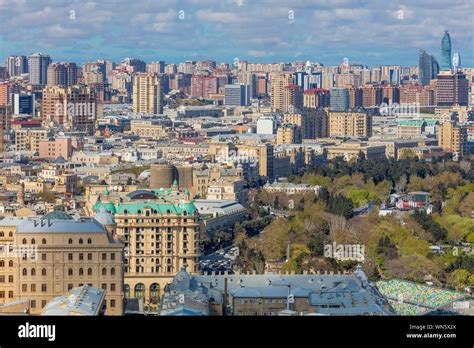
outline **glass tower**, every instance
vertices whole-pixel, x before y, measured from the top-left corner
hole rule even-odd
[[[450,36],[447,30],[445,33],[442,39],[441,44],[441,54],[442,52],[441,61],[441,70],[444,71],[450,71],[452,67],[451,62],[451,43]]]

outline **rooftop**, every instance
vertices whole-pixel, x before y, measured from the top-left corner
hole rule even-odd
[[[105,290],[91,287],[86,285],[78,287],[71,290],[66,294],[55,298],[48,303],[44,308],[41,315],[62,316],[96,316],[100,314],[105,296]]]

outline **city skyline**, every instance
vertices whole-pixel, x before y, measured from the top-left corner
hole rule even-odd
[[[326,65],[338,65],[347,57],[349,62],[367,65],[392,65],[417,66],[419,48],[441,60],[441,39],[446,29],[450,32],[453,52],[460,52],[463,66],[472,66],[474,62],[472,47],[473,35],[471,16],[472,5],[467,1],[455,1],[448,4],[430,1],[429,9],[425,1],[407,5],[397,2],[388,4],[360,1],[356,4],[346,1],[324,3],[312,1],[279,2],[276,6],[265,1],[251,2],[247,0],[209,1],[162,1],[158,4],[146,1],[131,4],[121,1],[94,2],[60,1],[54,0],[37,3],[25,0],[13,2],[7,0],[0,3],[2,25],[0,43],[2,62],[9,55],[29,55],[35,52],[48,53],[54,61],[71,61],[80,63],[101,58],[117,62],[126,57],[135,57],[146,61],[161,60],[171,63],[192,60],[214,59],[218,62],[232,62],[236,59],[257,62],[316,61]]]

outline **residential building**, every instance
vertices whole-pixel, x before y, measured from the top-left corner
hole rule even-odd
[[[163,114],[163,105],[164,101],[162,80],[160,76],[155,74],[139,73],[134,76],[133,83],[133,111],[136,113],[159,114]]]
[[[369,138],[372,134],[372,116],[365,112],[341,112],[329,111],[329,137],[346,137]]]

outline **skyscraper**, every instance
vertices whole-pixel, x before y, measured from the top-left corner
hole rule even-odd
[[[424,86],[429,84],[431,79],[435,79],[439,71],[439,67],[438,63],[435,58],[424,50],[420,49],[419,54],[419,83]]]
[[[133,86],[133,110],[138,113],[161,114],[163,111],[163,89],[161,77],[155,74],[139,73],[134,77]]]
[[[343,111],[347,111],[349,107],[349,94],[348,89],[344,88],[332,88],[330,94],[330,102],[331,110],[340,112]]]
[[[30,73],[29,80],[30,84],[37,85],[47,85],[47,69],[49,65],[52,61],[49,55],[44,54],[40,53],[36,53],[29,56],[28,60],[29,70],[29,75]]]
[[[293,78],[292,74],[278,74],[272,76],[271,81],[271,101],[272,109],[276,111],[283,111],[285,107],[285,87],[293,83]]]
[[[454,72],[457,72],[460,68],[461,70],[461,57],[459,52],[454,52],[452,60],[452,63]]]
[[[65,86],[71,86],[77,84],[77,67],[75,63],[56,62],[49,65],[47,69],[47,85],[52,86],[56,85]]]
[[[284,105],[283,112],[288,112],[293,113],[297,112],[303,108],[303,93],[301,87],[295,84],[291,84],[286,86],[284,90]]]
[[[9,56],[6,60],[6,67],[8,72],[10,76],[18,76],[24,73],[28,73],[28,61],[26,57],[27,56]]]
[[[447,30],[445,33],[442,39],[441,44],[441,70],[444,71],[450,71],[452,67],[451,62],[451,43],[450,36]]]

